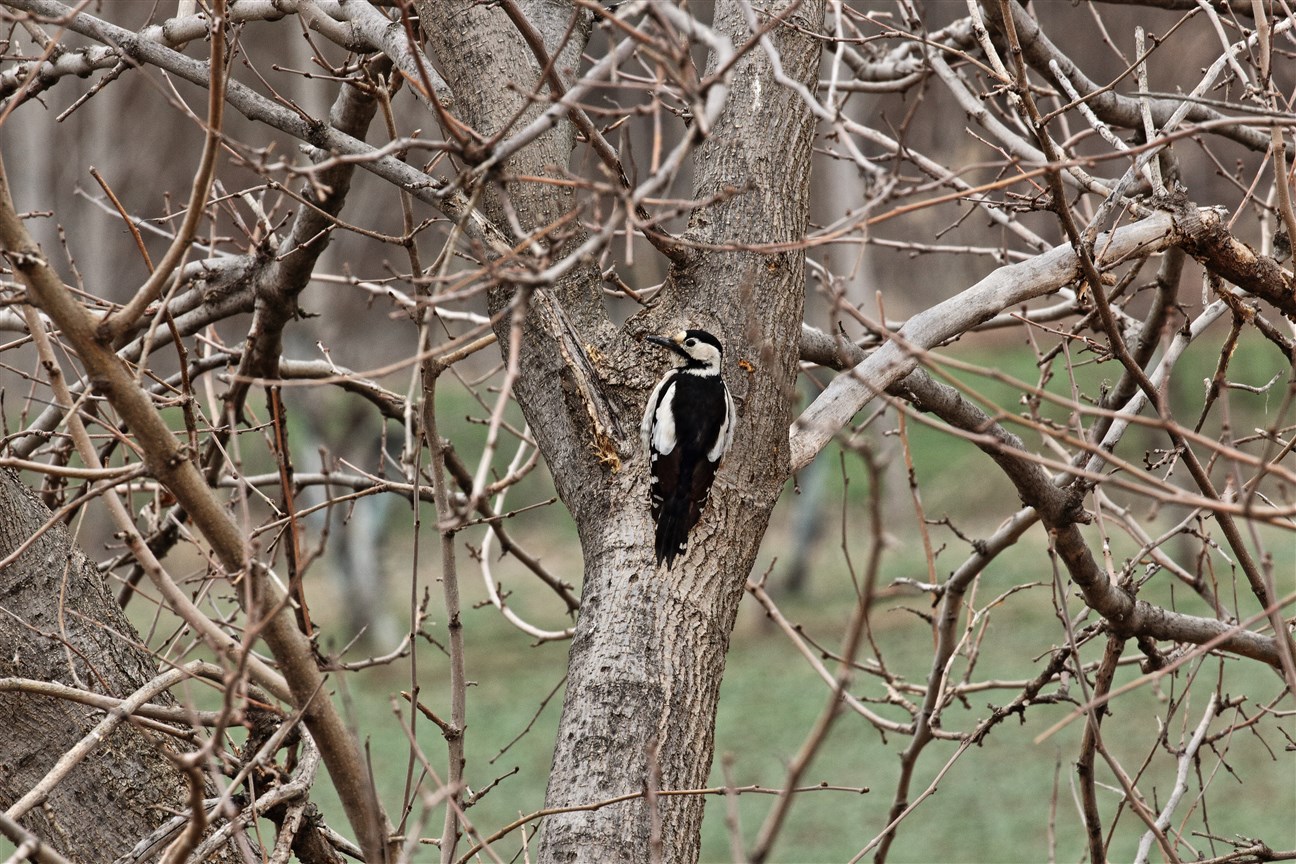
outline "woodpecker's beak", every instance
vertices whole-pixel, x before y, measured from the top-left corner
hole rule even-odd
[[[647,341],[668,349],[684,357],[689,356],[682,346],[685,335],[684,330],[667,337],[652,335],[645,337]]]

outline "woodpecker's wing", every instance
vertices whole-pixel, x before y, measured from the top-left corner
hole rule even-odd
[[[718,463],[700,459],[693,469],[690,485],[689,497],[689,512],[687,522],[687,530],[691,531],[700,519],[703,510],[708,502],[710,489],[713,483]]]
[[[675,493],[680,475],[681,448],[677,447],[676,431],[673,410],[673,400],[676,392],[675,381],[678,373],[672,369],[659,381],[649,397],[641,425],[641,442],[648,461],[651,501],[651,510],[654,521],[658,521],[661,515],[663,502]]]
[[[728,387],[722,383],[726,412],[720,431],[715,444],[706,455],[707,460],[714,464],[718,462],[730,448],[732,444],[736,422],[736,415],[735,406]],[[714,467],[711,474],[714,475]]]
[[[650,473],[651,514],[655,522],[659,522],[661,518],[664,502],[676,497],[681,471],[681,448],[675,448],[671,453],[651,456]]]
[[[670,567],[675,557],[685,551],[689,534],[699,521],[706,506],[718,463],[699,457],[683,446],[678,446],[670,454],[655,456],[652,468],[652,515],[657,524],[655,535],[655,546],[658,562]]]
[[[665,398],[667,394],[668,385],[672,384],[677,372],[672,370],[660,379],[649,396],[641,423],[641,443],[643,452],[651,459],[653,430],[654,420],[661,405],[665,403],[668,410],[664,412],[670,420],[672,434],[669,448],[660,452],[668,452],[674,447],[673,436],[673,421],[669,409],[670,400]]]

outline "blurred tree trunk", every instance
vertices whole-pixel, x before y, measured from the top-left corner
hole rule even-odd
[[[598,271],[591,261],[553,288],[534,292],[525,327],[518,398],[578,529],[585,566],[580,618],[570,654],[567,688],[546,800],[549,808],[588,804],[647,788],[687,789],[705,786],[711,767],[716,707],[729,639],[739,601],[776,498],[789,474],[788,437],[804,291],[803,252],[765,253],[736,250],[764,243],[793,243],[805,234],[813,118],[798,94],[779,84],[764,52],[757,46],[730,71],[728,107],[701,147],[695,166],[695,196],[726,198],[689,226],[686,239],[698,245],[679,248],[666,286],[656,303],[617,331],[605,317]],[[664,357],[636,343],[646,333],[674,331],[686,325],[715,331],[727,348],[725,374],[741,406],[734,448],[718,476],[708,510],[692,535],[687,556],[668,572],[656,571],[637,425],[647,391],[662,372]],[[512,121],[527,94],[498,87],[498,81],[534,81],[540,66],[504,10],[464,1],[425,0],[419,8],[459,112],[484,137]],[[702,796],[674,796],[546,817],[541,861],[695,861],[699,854]],[[808,36],[822,24],[822,2],[772,4],[765,14],[778,14],[795,5],[789,24],[771,33],[786,75],[801,83],[815,81],[820,45]],[[525,231],[544,227],[571,210],[566,186],[500,183],[484,206],[497,225],[507,225],[503,199],[507,196]],[[590,28],[566,4],[540,0],[519,4],[569,81]],[[512,158],[501,173],[510,176],[561,176],[575,138],[567,121]],[[720,2],[714,28],[739,47],[751,37],[739,3]],[[510,129],[515,132],[547,106],[538,99]],[[502,309],[514,295],[500,288],[492,305]],[[508,318],[496,327],[502,344],[508,345]],[[563,248],[575,247],[583,235],[568,233]]]
[[[127,698],[158,674],[155,661],[107,588],[94,563],[82,553],[61,521],[46,529],[12,564],[0,569],[0,678],[24,678],[67,685],[118,698]],[[94,864],[112,861],[190,803],[185,778],[163,751],[178,753],[190,749],[162,733],[124,721],[103,741],[23,819],[24,824],[72,860]],[[106,716],[104,711],[67,700],[0,688],[0,807],[7,809],[41,781],[48,771]],[[50,520],[50,512],[12,472],[0,468],[0,558],[8,557]],[[230,842],[213,861],[242,861]],[[151,702],[162,705],[176,704],[166,691]]]

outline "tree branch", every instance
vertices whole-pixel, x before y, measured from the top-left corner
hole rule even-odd
[[[1001,267],[955,297],[934,305],[910,318],[899,332],[907,342],[926,350],[951,339],[1008,308],[1049,293],[1080,277],[1079,262],[1070,244],[1058,246],[1030,260]],[[909,374],[917,364],[917,359],[893,342],[886,343],[849,372],[834,379],[795,422],[791,431],[792,470],[802,469],[873,398]],[[1162,249],[1183,239],[1183,229],[1169,213],[1159,212],[1133,224],[1100,236],[1096,248],[1101,250],[1100,269],[1111,268],[1133,256]],[[1217,225],[1220,218],[1212,210],[1201,211],[1201,225]]]

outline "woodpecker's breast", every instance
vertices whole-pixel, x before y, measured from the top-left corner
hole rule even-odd
[[[673,445],[680,446],[687,453],[703,457],[716,463],[723,454],[729,417],[729,401],[726,388],[720,376],[701,376],[684,373],[676,375],[668,385],[656,412],[657,418],[653,436],[655,447],[659,432],[665,439],[668,433]],[[658,446],[659,452],[665,453],[670,451]]]

